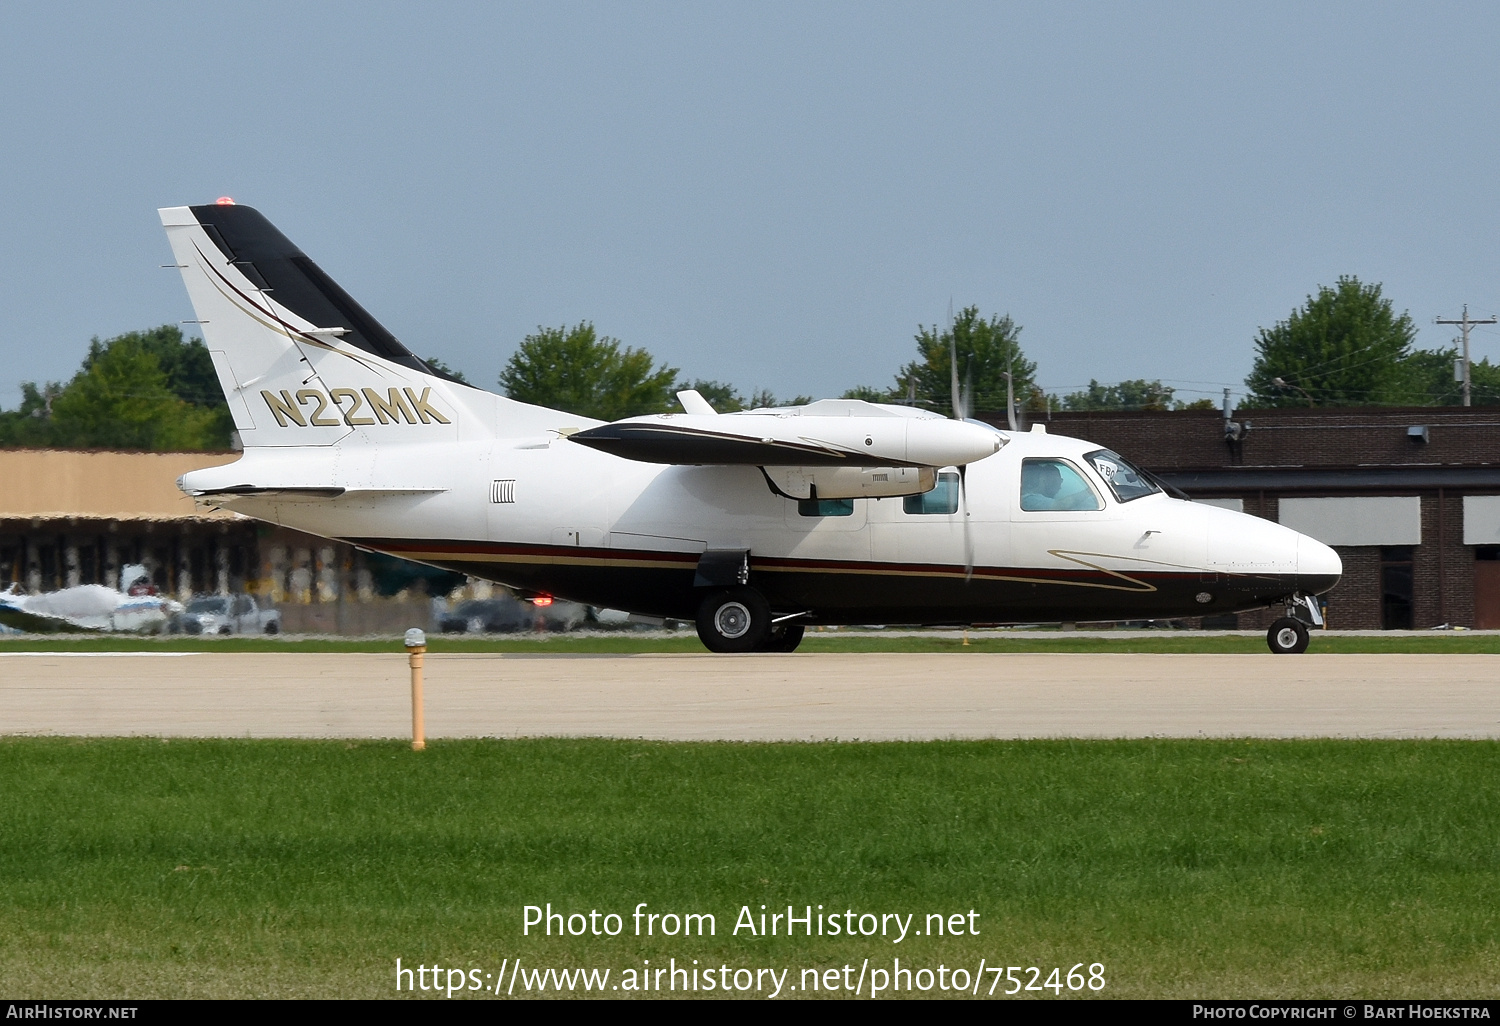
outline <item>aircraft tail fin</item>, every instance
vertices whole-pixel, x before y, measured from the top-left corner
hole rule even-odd
[[[471,401],[463,393],[483,394],[432,368],[415,355],[254,208],[221,201],[215,204],[166,208],[159,211],[244,447],[330,445],[358,431],[392,441],[439,441],[456,435],[459,418]]]

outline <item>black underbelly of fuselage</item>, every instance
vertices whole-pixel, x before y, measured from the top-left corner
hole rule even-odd
[[[749,584],[764,595],[774,614],[804,614],[799,621],[810,624],[894,624],[925,625],[1166,619],[1229,613],[1273,605],[1294,594],[1320,594],[1335,585],[1338,576],[1197,571],[1124,572],[1084,567],[1061,569],[977,566],[967,575],[963,566],[760,557],[751,554]],[[526,593],[546,594],[599,607],[687,620],[694,617],[705,590],[693,587],[698,553],[473,542],[435,542],[398,539],[350,539],[354,544],[498,583]]]

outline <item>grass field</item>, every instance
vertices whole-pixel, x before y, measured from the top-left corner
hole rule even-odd
[[[1236,653],[1265,654],[1267,647],[1262,634],[1224,635],[1185,631],[1143,631],[1057,632],[1050,636],[1017,636],[997,631],[974,631],[967,646],[961,637],[882,633],[875,631],[810,632],[798,652],[895,652]],[[0,651],[205,651],[369,652],[401,650],[400,638],[284,637],[181,637],[11,635],[0,637]],[[669,633],[496,636],[428,635],[430,652],[684,653],[706,652],[692,630]],[[1309,653],[1411,653],[1500,654],[1500,633],[1445,632],[1428,634],[1324,634],[1314,630]]]
[[[569,740],[440,742],[417,754],[396,743],[11,738],[0,742],[0,988],[7,997],[395,996],[395,961],[492,973],[519,956],[527,967],[623,969],[666,964],[786,969],[794,987],[803,968],[903,966],[975,970],[980,962],[1045,969],[1103,962],[1106,996],[1494,996],[1500,967],[1500,745],[1491,742],[1173,741],[745,745]],[[978,936],[769,938],[730,933],[741,906],[839,911],[925,915],[977,912]],[[621,913],[621,937],[522,937],[522,906],[551,902],[556,911]],[[630,912],[642,901],[650,911],[715,914],[714,937],[631,937]]]

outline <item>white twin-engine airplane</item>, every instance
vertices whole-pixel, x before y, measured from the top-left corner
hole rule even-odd
[[[1319,613],[1311,597],[1334,587],[1343,568],[1330,547],[1266,520],[1173,497],[1123,458],[1086,441],[1041,432],[1016,433],[898,405],[839,400],[719,415],[696,391],[679,394],[684,411],[604,423],[516,401],[449,379],[412,354],[256,210],[226,201],[159,211],[245,450],[237,463],[186,473],[178,485],[198,501],[292,528],[508,585],[524,595],[552,595],[649,617],[693,619],[704,644],[715,652],[792,651],[810,624],[960,625],[1174,618],[1286,605],[1267,637],[1273,652],[1300,652]]]

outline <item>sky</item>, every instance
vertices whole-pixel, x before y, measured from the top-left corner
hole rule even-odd
[[[1493,4],[1267,3],[313,3],[4,4],[0,21],[0,407],[15,406],[21,381],[67,379],[77,368],[91,339],[193,318],[155,209],[229,197],[258,208],[418,355],[438,357],[488,388],[526,333],[581,321],[694,377],[788,395],[836,395],[858,384],[887,386],[915,353],[914,333],[966,305],[1014,318],[1041,385],[1056,393],[1129,378],[1163,379],[1183,400],[1243,393],[1257,335],[1342,274],[1373,282],[1419,325],[1419,346],[1447,346],[1454,332],[1433,319],[1500,311],[1500,191],[1497,187],[1500,7]],[[1476,329],[1474,357],[1500,358],[1500,330]]]

